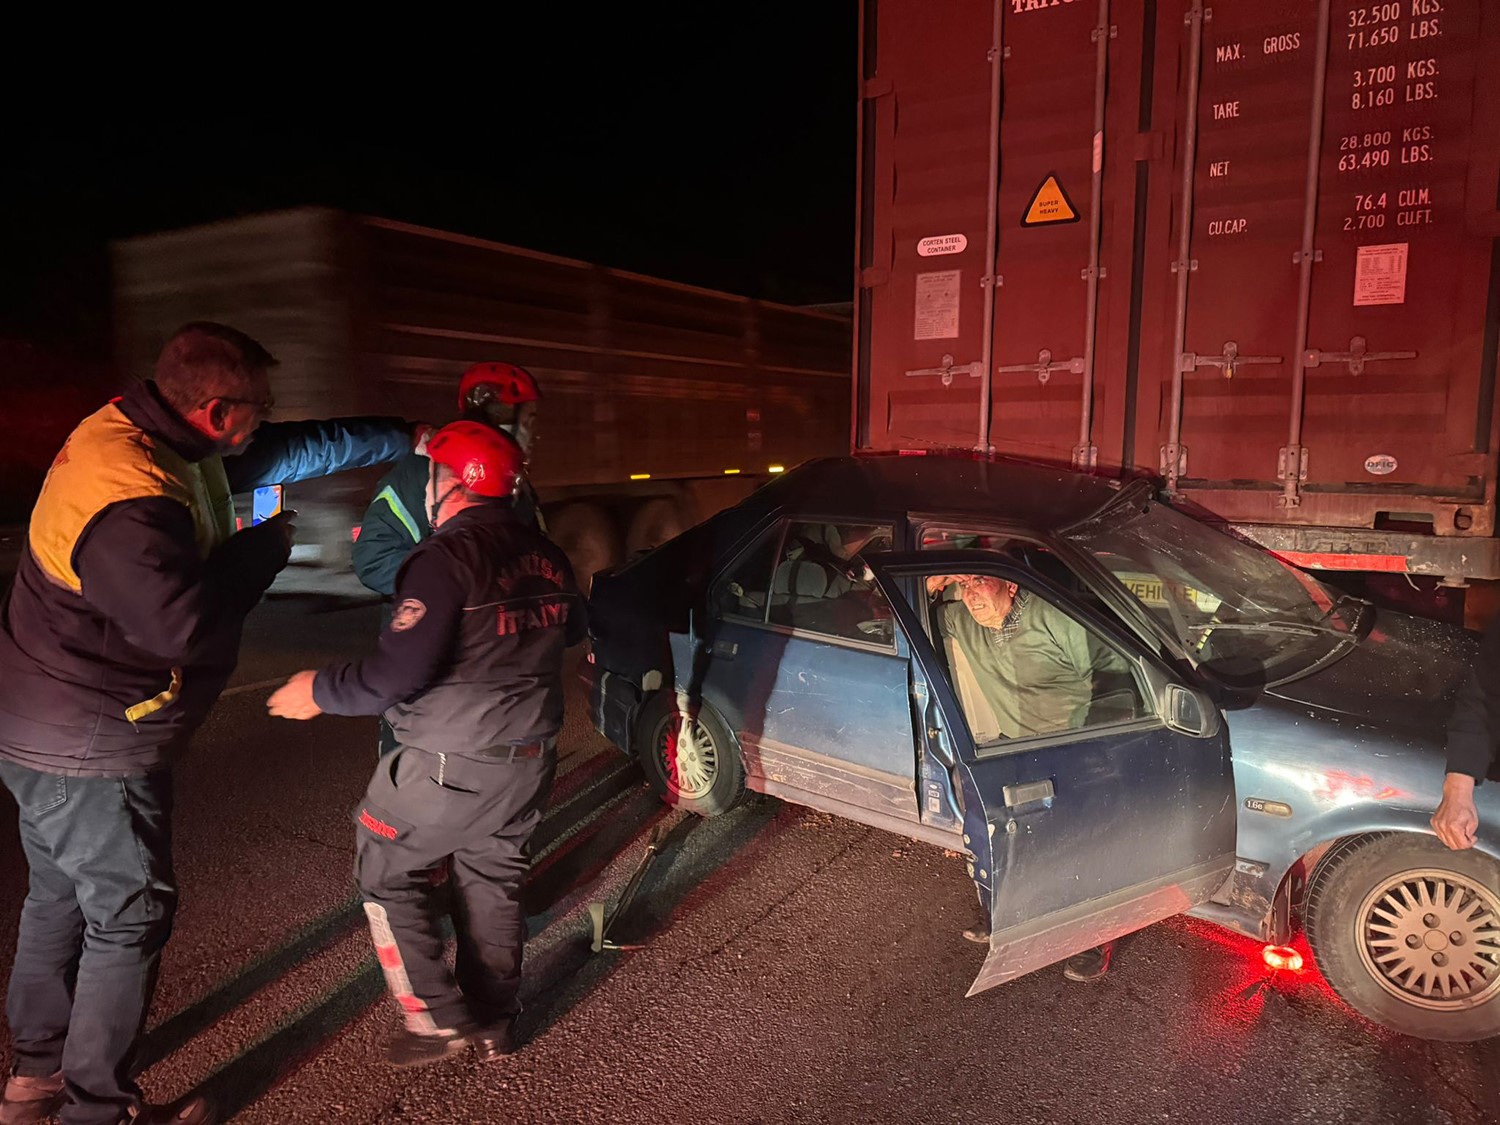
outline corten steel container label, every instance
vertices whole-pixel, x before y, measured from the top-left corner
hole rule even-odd
[[[1485,323],[1494,292],[1500,105],[1500,60],[1500,5],[1473,0],[1220,0],[1195,7],[1189,0],[1109,3],[1104,130],[1095,138],[1097,0],[1054,5],[1003,4],[995,283],[986,288],[992,3],[866,0],[856,444],[868,448],[973,447],[978,440],[985,299],[994,298],[990,442],[998,451],[1068,463],[1080,438],[1094,158],[1101,160],[1098,304],[1091,434],[1102,469],[1162,469],[1174,411],[1180,408],[1181,489],[1232,520],[1371,527],[1385,514],[1424,513],[1439,533],[1492,531],[1494,329]],[[961,275],[955,336],[925,335],[918,278],[938,265],[919,256],[923,238],[963,233],[967,248],[940,261]],[[1305,343],[1298,338],[1304,228],[1315,105],[1319,123]],[[1048,176],[1054,176],[1081,222],[1022,226]],[[1189,230],[1181,348],[1176,345],[1179,239],[1185,215]],[[1198,36],[1196,153],[1185,171],[1194,38]],[[1301,473],[1282,478],[1294,409],[1300,410]],[[1326,8],[1328,38],[1320,69],[1318,21]],[[1306,376],[1300,406],[1293,395],[1299,365]],[[1173,375],[1181,370],[1181,404],[1174,403]]]

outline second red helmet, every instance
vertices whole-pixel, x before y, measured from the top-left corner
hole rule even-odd
[[[488,398],[512,406],[539,401],[541,396],[538,386],[533,376],[523,368],[503,362],[483,362],[470,366],[462,376],[459,389],[459,410],[463,411],[483,404]]]
[[[469,491],[485,497],[498,498],[509,496],[514,492],[523,471],[525,460],[521,447],[508,435],[477,422],[462,420],[445,425],[428,441],[427,454],[431,460],[450,469]]]

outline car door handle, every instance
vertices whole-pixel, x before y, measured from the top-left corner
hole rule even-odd
[[[1049,807],[1054,796],[1054,785],[1050,779],[1004,786],[1003,794],[1006,807],[1013,808],[1041,801],[1046,802]]]
[[[737,654],[738,648],[737,643],[723,640],[718,640],[713,642],[712,647],[712,654],[716,657],[721,657],[725,659],[732,659]]]

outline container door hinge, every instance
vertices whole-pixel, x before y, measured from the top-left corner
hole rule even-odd
[[[1186,445],[1181,443],[1174,445],[1169,443],[1161,445],[1160,462],[1160,474],[1164,477],[1172,477],[1172,464],[1176,463],[1176,476],[1180,478],[1187,475],[1188,461],[1188,449]]]
[[[1027,372],[1035,372],[1040,383],[1048,383],[1052,370],[1066,370],[1075,374],[1082,374],[1084,370],[1084,358],[1076,357],[1066,360],[1054,360],[1052,351],[1044,348],[1039,351],[1037,362],[1032,364],[1018,364],[998,366],[994,369],[997,374]]]
[[[1289,480],[1299,482],[1307,481],[1308,474],[1308,449],[1304,446],[1289,446],[1280,448],[1278,458],[1277,479],[1284,482]]]
[[[1202,367],[1217,367],[1222,369],[1226,379],[1232,378],[1241,365],[1269,365],[1278,364],[1283,361],[1283,356],[1243,356],[1239,354],[1237,341],[1226,341],[1221,353],[1217,355],[1203,355],[1191,352],[1184,352],[1179,358],[1179,371],[1185,374]]]
[[[978,361],[962,365],[955,365],[953,355],[945,354],[942,358],[942,365],[938,367],[909,370],[904,373],[908,377],[917,377],[937,375],[941,377],[942,386],[952,386],[954,375],[965,375],[976,378],[983,372],[982,364]]]
[[[1381,352],[1368,351],[1366,338],[1362,336],[1353,336],[1350,341],[1349,349],[1345,352],[1327,352],[1312,348],[1304,352],[1304,368],[1320,367],[1324,362],[1345,362],[1351,375],[1358,376],[1362,374],[1366,363],[1374,361],[1417,359],[1418,352],[1413,350]]]

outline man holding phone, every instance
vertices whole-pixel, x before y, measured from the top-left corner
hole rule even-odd
[[[30,521],[29,545],[0,614],[0,779],[16,798],[31,886],[21,916],[7,1006],[15,1061],[0,1104],[2,1125],[37,1123],[60,1108],[64,1125],[212,1121],[213,1110],[199,1098],[170,1109],[143,1106],[130,1070],[178,897],[171,852],[172,763],[207,714],[236,665],[243,620],[288,560],[294,529],[288,511],[236,534],[232,492],[393,460],[410,450],[410,429],[397,418],[261,425],[272,404],[269,373],[276,361],[256,340],[223,324],[195,323],[178,330],[159,356],[153,381],[141,382],[78,425],[49,470]]]

